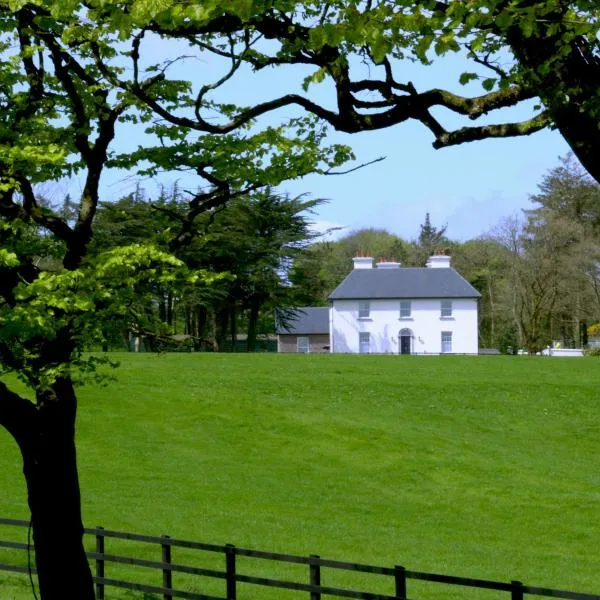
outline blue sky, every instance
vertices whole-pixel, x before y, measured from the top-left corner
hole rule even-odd
[[[381,156],[387,157],[384,161],[343,176],[311,176],[281,184],[280,191],[295,195],[303,193],[328,200],[312,218],[319,228],[334,226],[343,227],[342,233],[365,227],[384,228],[407,239],[416,238],[427,211],[435,226],[448,225],[447,234],[451,239],[466,240],[487,232],[501,220],[527,207],[529,194],[534,193],[543,175],[558,164],[558,157],[568,153],[568,146],[557,132],[548,130],[526,137],[483,141],[437,150],[432,149],[432,134],[419,123],[409,122],[384,130],[351,135],[332,132],[331,141],[352,145],[359,162],[366,162]],[[277,71],[265,71],[255,74],[245,71],[224,87],[220,98],[229,102],[244,104],[269,99],[290,91],[301,93],[300,83],[308,71],[302,68],[287,68]],[[420,91],[434,87],[444,87],[461,94],[478,95],[482,90],[476,82],[464,87],[456,83],[460,72],[476,70],[458,56],[438,61],[433,67],[410,64],[399,65],[404,81],[412,80]],[[202,83],[222,74],[224,66],[211,58],[180,62],[175,68],[179,77],[204,77]],[[133,174],[114,172],[104,175],[102,197],[119,197],[132,190],[137,179]],[[155,40],[147,46],[151,60],[164,58],[171,53],[186,54],[189,50],[159,43]],[[499,112],[487,122],[524,119],[532,114],[531,106]],[[117,150],[135,147],[143,139],[130,125],[127,130],[121,128]],[[311,89],[310,96],[328,106],[333,106],[332,87],[322,84]],[[141,181],[152,192],[156,183],[171,185],[179,177],[165,174],[159,181]],[[448,125],[462,122],[440,111],[437,115]],[[194,187],[194,180],[183,178],[183,184]]]
[[[359,157],[365,160],[380,154],[387,155],[385,161],[341,177],[312,177],[300,182],[284,186],[294,194],[309,189],[317,196],[332,199],[319,212],[319,219],[330,224],[343,226],[349,230],[365,227],[383,228],[410,240],[417,237],[426,212],[430,213],[433,225],[448,225],[447,234],[451,239],[466,240],[487,232],[501,220],[529,206],[529,195],[535,192],[540,179],[548,170],[558,164],[558,157],[569,152],[566,144],[556,132],[543,132],[527,138],[504,140],[491,140],[440,150],[433,150],[429,133],[421,125],[413,124],[353,137],[353,142]]]

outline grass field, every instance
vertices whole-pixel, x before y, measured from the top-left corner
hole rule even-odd
[[[236,545],[278,552],[305,554],[449,574],[503,580],[519,579],[528,584],[600,593],[598,537],[600,533],[600,422],[598,400],[600,361],[530,357],[438,357],[196,354],[178,355],[122,354],[115,381],[104,388],[89,386],[81,388],[77,439],[86,525]],[[0,429],[0,516],[28,518],[18,451],[6,432]],[[0,572],[1,599],[26,598],[26,590]],[[409,582],[410,598],[449,598],[447,590],[425,589]],[[110,591],[106,598],[133,598]]]

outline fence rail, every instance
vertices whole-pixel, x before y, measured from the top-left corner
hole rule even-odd
[[[502,591],[510,594],[510,600],[523,600],[524,595],[532,595],[571,600],[600,600],[600,595],[525,585],[519,581],[501,582],[482,579],[459,577],[409,570],[402,566],[386,567],[321,558],[317,555],[305,556],[283,554],[236,547],[230,544],[217,545],[173,538],[166,536],[158,537],[118,531],[96,527],[84,529],[86,534],[95,537],[95,551],[86,552],[89,559],[95,563],[95,581],[97,600],[105,600],[105,587],[114,587],[160,595],[166,600],[181,598],[192,600],[238,600],[238,583],[304,592],[308,595],[308,600],[321,600],[322,596],[328,596],[366,600],[406,600],[410,595],[407,591],[407,580],[417,580],[448,585]],[[321,585],[322,568],[359,572],[390,577],[390,595]],[[308,567],[305,582],[282,580],[239,573],[237,557],[246,557],[276,562],[304,565]],[[162,586],[152,585],[107,577],[105,572],[107,563],[121,564],[144,567],[162,572]],[[118,539],[146,543],[161,547],[161,561],[108,553],[105,549],[107,539]],[[200,577],[224,580],[224,596],[214,596],[178,589],[173,584],[173,573],[183,573]],[[224,570],[208,569],[172,562],[172,550],[176,547],[222,554]],[[30,547],[26,543],[0,540],[0,548],[27,552]],[[29,566],[0,563],[0,571],[20,573],[29,573]],[[0,518],[0,526],[29,527],[29,521]]]

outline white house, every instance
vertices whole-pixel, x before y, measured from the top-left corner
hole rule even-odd
[[[354,257],[354,269],[330,295],[330,353],[453,354],[478,354],[478,306],[479,292],[450,266],[450,256],[435,255],[431,257],[425,268],[402,268],[398,262],[380,262],[374,267],[372,257]]]

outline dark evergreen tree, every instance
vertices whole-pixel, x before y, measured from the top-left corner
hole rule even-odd
[[[446,236],[447,225],[438,228],[432,225],[429,211],[425,216],[425,221],[420,227],[420,233],[414,251],[414,263],[418,266],[425,266],[429,257],[439,251],[444,251],[448,249],[450,242]]]

